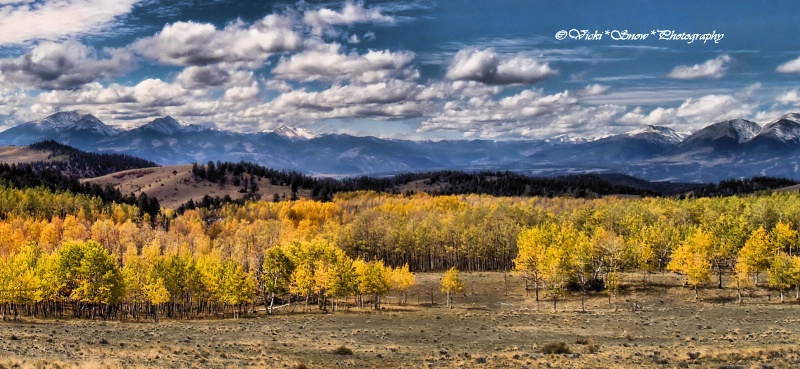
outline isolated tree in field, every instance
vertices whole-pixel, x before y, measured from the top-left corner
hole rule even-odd
[[[409,288],[415,285],[415,274],[409,271],[409,265],[406,263],[404,266],[392,269],[392,275],[391,279],[392,283],[392,289],[400,292],[401,296],[400,305],[404,305],[407,301],[406,297],[406,293]]]
[[[667,267],[668,269],[686,275],[686,282],[694,287],[695,299],[698,299],[698,286],[708,282],[711,275],[711,265],[709,261],[709,254],[712,246],[710,235],[699,228],[695,233],[688,237],[673,253],[673,257]]]
[[[794,268],[793,258],[786,254],[779,252],[773,256],[773,259],[769,268],[768,282],[770,287],[780,290],[780,301],[784,303],[784,293],[785,289],[789,288],[796,283],[796,278]]]
[[[772,243],[768,234],[764,227],[760,227],[753,231],[739,252],[736,263],[741,263],[745,265],[748,271],[754,274],[754,283],[758,286],[759,280],[759,272],[768,269],[775,253],[774,244]]]
[[[451,267],[444,275],[441,281],[441,291],[446,294],[446,304],[447,308],[453,308],[453,294],[457,293],[461,293],[463,290],[463,283],[460,276],[460,273],[457,268]]]

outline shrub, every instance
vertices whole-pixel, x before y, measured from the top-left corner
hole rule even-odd
[[[556,343],[550,343],[543,346],[542,351],[545,354],[570,354],[573,352],[569,348],[567,344],[563,342]]]
[[[353,355],[353,350],[345,346],[341,346],[337,348],[336,348],[333,353],[337,355]]]

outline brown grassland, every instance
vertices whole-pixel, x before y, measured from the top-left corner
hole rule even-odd
[[[409,292],[407,305],[397,305],[397,296],[388,296],[381,311],[352,308],[348,311],[302,313],[302,307],[280,309],[276,315],[268,316],[262,311],[255,316],[236,319],[144,322],[36,319],[0,324],[0,368],[86,367],[91,368],[171,367],[216,368],[552,368],[797,368],[800,364],[800,307],[796,302],[779,304],[776,293],[763,289],[750,290],[743,304],[736,304],[735,289],[704,288],[695,302],[693,289],[681,287],[680,277],[673,274],[651,274],[647,288],[641,288],[641,275],[625,275],[626,288],[613,305],[605,294],[589,295],[585,312],[581,312],[579,295],[573,294],[558,304],[558,311],[553,313],[551,301],[542,300],[538,309],[531,290],[526,294],[521,277],[497,272],[463,273],[464,293],[456,296],[454,309],[447,309],[438,283],[443,273],[418,273],[416,286]],[[571,354],[549,354],[544,351],[561,343]]]
[[[234,199],[242,198],[244,194],[239,192],[240,188],[231,184],[221,185],[204,180],[195,178],[191,172],[192,164],[184,165],[168,166],[128,170],[114,173],[99,177],[81,180],[81,181],[102,185],[112,185],[118,189],[124,194],[132,193],[138,196],[142,192],[158,199],[161,206],[167,208],[175,208],[191,200],[199,202],[205,194],[214,197],[223,197],[227,195]],[[258,194],[264,199],[270,201],[275,193],[281,196],[289,196],[291,192],[290,186],[277,186],[270,184],[268,179],[257,179],[259,188]],[[298,195],[302,198],[310,197],[310,190],[300,190]]]

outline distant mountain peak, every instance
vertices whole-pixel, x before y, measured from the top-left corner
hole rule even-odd
[[[583,143],[588,142],[593,140],[588,138],[582,137],[578,137],[566,134],[564,134],[544,139],[545,142],[552,143]]]
[[[41,130],[47,130],[56,132],[60,132],[68,130],[87,131],[93,132],[105,136],[111,136],[119,132],[114,128],[110,127],[88,112],[81,110],[58,112],[51,115],[40,120],[29,122]]]
[[[789,113],[776,120],[769,123],[764,126],[757,136],[760,138],[766,138],[779,141],[784,143],[793,142],[800,142],[800,114],[794,113]]]
[[[722,140],[731,140],[738,144],[746,142],[750,140],[758,134],[763,129],[757,123],[743,119],[734,119],[715,123],[696,132],[684,140],[684,144],[707,141],[712,142]]]
[[[624,133],[621,135],[633,138],[643,139],[657,144],[670,146],[677,145],[682,142],[685,136],[671,128],[665,126],[649,125],[642,128]]]
[[[800,114],[796,113],[787,113],[780,118],[780,120],[788,120],[796,122],[800,122]]]
[[[313,139],[319,137],[319,135],[315,134],[310,131],[303,128],[286,126],[287,125],[282,125],[277,128],[278,129],[265,131],[263,132],[270,133],[274,133],[284,137],[291,140],[308,140]]]
[[[166,117],[157,118],[135,129],[141,131],[152,131],[167,135],[172,135],[178,132],[182,132],[186,127],[179,122],[171,116],[164,116]],[[195,125],[191,130],[196,130]]]

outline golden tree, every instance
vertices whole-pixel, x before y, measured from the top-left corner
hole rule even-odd
[[[441,291],[446,294],[446,305],[449,309],[453,307],[453,294],[463,292],[463,283],[460,276],[460,273],[457,268],[451,267],[444,275],[441,281]]]

